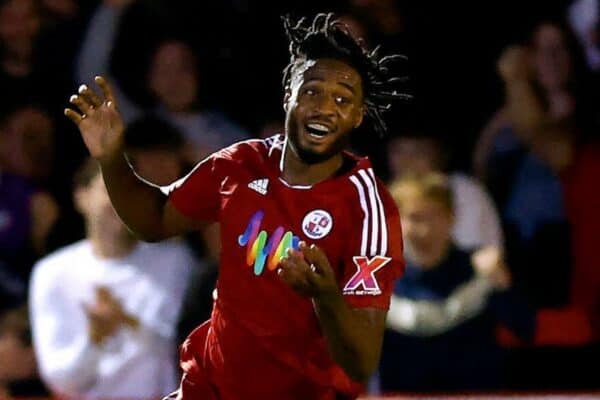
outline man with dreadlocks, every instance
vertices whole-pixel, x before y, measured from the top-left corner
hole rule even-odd
[[[197,165],[191,173],[168,188],[167,195],[135,177],[123,153],[122,123],[109,86],[102,77],[95,78],[103,93],[102,97],[83,84],[71,100],[81,111],[65,110],[66,115],[76,123],[92,156],[98,159],[114,208],[130,228],[144,240],[158,240],[200,228],[207,222],[220,221],[222,247],[218,282],[211,319],[192,332],[181,348],[181,364],[184,374],[179,390],[173,395],[180,399],[353,399],[361,392],[364,383],[377,366],[393,281],[400,275],[403,267],[399,215],[391,197],[373,173],[369,160],[344,152],[350,133],[368,120],[377,132],[386,130],[381,115],[393,99],[405,96],[392,89],[401,80],[393,76],[392,64],[398,57],[380,58],[376,52],[367,52],[332,15],[319,14],[312,23],[283,21],[290,43],[291,61],[284,74],[285,135],[242,142],[215,153]]]

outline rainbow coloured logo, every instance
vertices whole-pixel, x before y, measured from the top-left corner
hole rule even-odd
[[[286,253],[288,248],[299,249],[299,238],[289,231],[284,233],[283,227],[277,227],[269,239],[267,232],[263,230],[259,231],[264,214],[264,211],[257,211],[251,218],[244,233],[238,237],[238,245],[247,247],[246,262],[248,266],[253,266],[254,274],[258,276],[262,274],[266,265],[269,271],[276,269],[279,262]]]

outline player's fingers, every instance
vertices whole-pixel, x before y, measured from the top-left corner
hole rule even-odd
[[[83,84],[78,89],[78,91],[79,95],[83,97],[92,107],[96,108],[101,106],[102,105],[102,101],[98,95],[96,94],[94,90],[90,89],[87,85]]]
[[[319,287],[321,284],[322,279],[321,275],[318,271],[318,267],[314,264],[310,264],[305,274],[305,277],[307,281],[311,286],[312,287]]]
[[[304,257],[303,253],[299,250],[297,250],[293,248],[288,248],[286,254],[289,259],[299,267],[297,268],[308,269],[309,265]]]
[[[110,85],[106,79],[102,76],[96,76],[95,79],[96,84],[101,88],[104,98],[105,98],[109,105],[116,106],[116,102]]]
[[[91,105],[81,96],[77,95],[73,95],[70,99],[70,102],[78,108],[83,115],[88,114],[92,109]]]
[[[280,267],[278,271],[279,277],[287,284],[295,289],[299,289],[307,286],[308,284],[306,277],[306,273],[302,271],[302,268],[298,264],[288,257],[284,257],[280,263]]]
[[[321,278],[317,271],[317,266],[307,263],[302,253],[298,250],[293,250],[288,257],[288,262],[292,270],[290,273],[295,280],[302,286],[305,294],[309,294],[320,286]]]
[[[64,111],[64,115],[67,117],[77,125],[79,125],[83,119],[82,115],[81,115],[72,109],[68,108],[67,107]]]
[[[309,246],[305,244],[301,247],[302,253],[309,264],[314,266],[315,272],[318,274],[326,274],[328,271],[328,267],[329,265],[328,260],[324,252],[317,246],[313,244]]]

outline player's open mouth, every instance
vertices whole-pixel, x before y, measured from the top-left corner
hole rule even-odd
[[[318,123],[310,123],[306,125],[306,131],[310,134],[308,135],[314,138],[319,139],[320,139],[326,136],[331,130],[330,128],[322,124]]]

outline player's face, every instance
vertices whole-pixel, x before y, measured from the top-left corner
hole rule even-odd
[[[303,161],[310,164],[327,160],[339,153],[346,146],[349,133],[361,124],[363,116],[363,98],[362,81],[358,72],[346,63],[332,59],[307,60],[302,67],[297,69],[292,77],[289,91],[286,95],[286,131],[292,149],[299,157]]]

